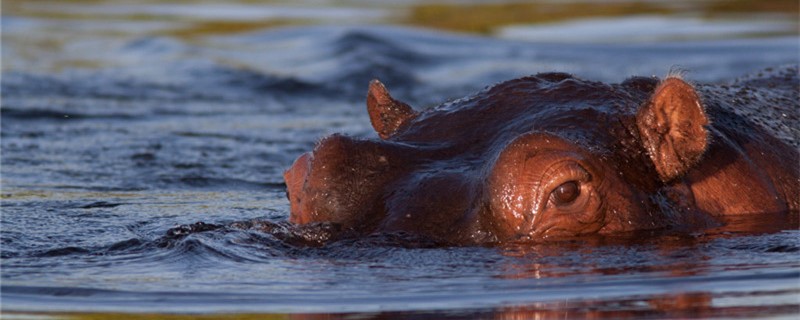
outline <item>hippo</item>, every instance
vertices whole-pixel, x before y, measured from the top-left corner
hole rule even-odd
[[[798,66],[767,69],[723,84],[696,84],[673,72],[663,78],[633,76],[616,85],[587,80],[566,73],[550,72],[502,82],[470,96],[420,111],[391,96],[387,88],[377,79],[369,84],[366,104],[371,123],[380,139],[359,139],[337,133],[321,139],[312,151],[301,155],[284,174],[290,206],[289,223],[302,226],[326,223],[341,226],[360,236],[383,233],[411,234],[452,244],[474,245],[616,234],[652,230],[692,230],[716,225],[725,216],[767,214],[796,215],[800,207],[800,170],[798,110]]]

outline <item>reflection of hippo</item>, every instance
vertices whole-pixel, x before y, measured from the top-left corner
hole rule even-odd
[[[744,78],[727,85],[689,84],[676,75],[662,79],[634,77],[615,85],[583,80],[561,73],[546,73],[505,82],[477,94],[420,112],[393,98],[378,80],[370,84],[367,105],[371,121],[382,141],[366,141],[335,134],[322,140],[312,152],[301,155],[285,174],[291,206],[291,223],[304,224],[319,222],[337,223],[362,235],[377,232],[406,232],[452,243],[465,244],[595,234],[676,227],[701,226],[720,215],[797,212],[800,206],[800,175],[798,165],[798,68],[792,67]]]

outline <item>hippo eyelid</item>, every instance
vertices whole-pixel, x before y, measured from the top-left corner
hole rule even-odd
[[[587,170],[582,165],[575,161],[571,160],[563,160],[551,165],[542,175],[542,179],[539,185],[544,186],[544,188],[550,191],[556,187],[568,181],[575,181],[586,182],[591,180],[591,176]]]
[[[543,175],[540,184],[541,187],[537,195],[537,200],[546,204],[548,199],[554,190],[563,184],[572,181],[578,182],[579,186],[587,182],[591,181],[591,176],[587,170],[581,165],[578,162],[570,160],[564,160],[550,166]]]
[[[562,184],[569,181],[576,181],[583,185],[592,180],[588,170],[582,165],[571,155],[563,154],[551,154],[551,156],[568,157],[567,159],[563,159],[551,164],[547,169],[543,171],[533,195],[532,202],[532,207],[533,213],[543,213],[551,203],[551,195],[553,190]],[[531,223],[533,225],[539,225],[542,214],[534,214]],[[581,192],[584,192],[582,188]]]

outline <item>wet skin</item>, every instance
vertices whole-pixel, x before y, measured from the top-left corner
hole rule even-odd
[[[673,75],[663,79],[634,77],[616,85],[590,81],[562,73],[548,73],[507,81],[477,94],[420,112],[391,96],[379,81],[371,82],[366,103],[371,121],[381,140],[362,140],[336,134],[321,140],[312,152],[301,155],[284,175],[291,206],[290,222],[301,225],[332,222],[360,235],[389,232],[403,232],[461,245],[549,239],[586,235],[662,229],[694,229],[716,225],[718,216],[771,213],[796,214],[800,208],[800,170],[798,166],[798,67],[789,67],[744,77],[725,85],[693,84]]]

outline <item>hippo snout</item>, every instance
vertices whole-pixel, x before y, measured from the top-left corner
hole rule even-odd
[[[312,152],[302,154],[284,174],[290,206],[290,222],[300,224],[319,222],[337,223],[348,226],[357,225],[366,225],[369,219],[380,219],[384,212],[381,203],[381,193],[386,184],[403,170],[397,170],[403,163],[397,149],[390,144],[356,139],[342,135],[335,134],[321,140]]]
[[[284,178],[287,189],[287,196],[290,202],[290,209],[292,213],[289,221],[293,223],[303,224],[309,222],[309,217],[305,215],[301,210],[301,206],[302,202],[304,185],[308,175],[311,163],[313,157],[311,152],[306,152],[296,159],[292,166],[284,172]]]

